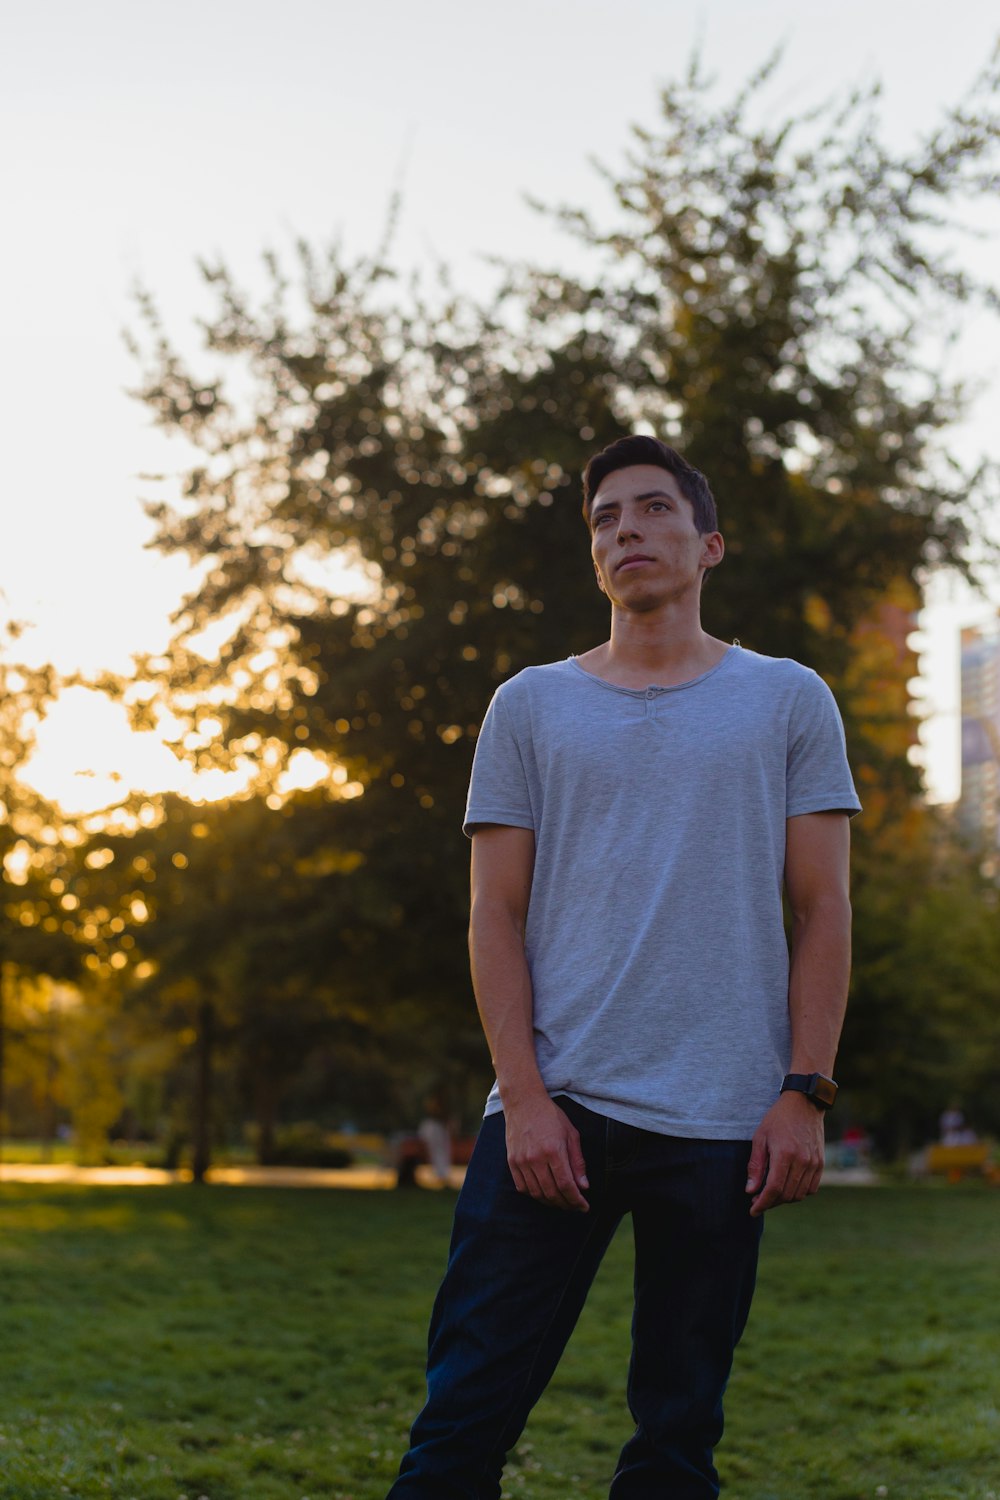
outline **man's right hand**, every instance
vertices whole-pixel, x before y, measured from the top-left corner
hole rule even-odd
[[[506,1136],[508,1162],[517,1190],[553,1207],[568,1211],[587,1212],[590,1208],[581,1191],[589,1186],[579,1134],[563,1111],[547,1096],[505,1110]]]

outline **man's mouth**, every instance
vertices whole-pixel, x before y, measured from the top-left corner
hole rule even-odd
[[[641,564],[652,562],[651,558],[643,554],[636,554],[623,558],[616,566],[614,571],[622,571]]]

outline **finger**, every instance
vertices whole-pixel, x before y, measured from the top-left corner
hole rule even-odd
[[[751,1201],[751,1216],[758,1216],[774,1206],[784,1201],[784,1193],[787,1174],[787,1165],[771,1156],[769,1162],[765,1182],[760,1192]]]
[[[556,1206],[572,1211],[585,1212],[590,1208],[578,1187],[567,1160],[550,1164],[551,1200]]]
[[[789,1203],[801,1201],[806,1195],[812,1174],[811,1164],[793,1158],[789,1163],[782,1194],[782,1201]]]
[[[755,1137],[752,1145],[752,1149],[748,1164],[746,1189],[747,1193],[756,1193],[763,1185],[766,1175],[767,1149],[766,1142]]]
[[[816,1191],[816,1168],[812,1158],[802,1159],[793,1156],[776,1164],[775,1181],[781,1184],[773,1200],[764,1205],[768,1207],[801,1202],[812,1192]]]
[[[585,1161],[579,1134],[574,1127],[568,1139],[568,1150],[569,1164],[577,1187],[582,1190],[589,1187]]]
[[[518,1192],[541,1202],[546,1201],[546,1189],[538,1173],[530,1163],[525,1163],[516,1167],[511,1163],[511,1169]]]
[[[516,1187],[519,1193],[531,1197],[536,1201],[545,1205],[563,1208],[569,1206],[562,1201],[562,1195],[555,1182],[547,1162],[542,1161],[536,1164],[527,1161],[522,1165],[509,1163]]]
[[[813,1152],[802,1160],[801,1167],[795,1187],[795,1196],[794,1201],[801,1201],[818,1191],[822,1177],[823,1163],[822,1156],[817,1157]]]
[[[776,1189],[768,1187],[751,1200],[750,1213],[752,1217],[757,1217],[762,1215],[782,1201]]]
[[[576,1211],[585,1211],[588,1206],[578,1186],[569,1148],[570,1141],[561,1142],[559,1151],[552,1153],[547,1164],[550,1190],[560,1207]]]
[[[526,1192],[538,1202],[545,1203],[549,1201],[550,1190],[548,1181],[544,1171],[532,1168],[525,1171]]]

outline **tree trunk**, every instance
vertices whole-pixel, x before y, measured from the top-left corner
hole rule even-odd
[[[273,1160],[275,1141],[275,1126],[277,1110],[278,1092],[273,1076],[267,1070],[267,1058],[262,1058],[258,1067],[255,1089],[257,1125],[257,1161],[259,1165],[267,1165]]]
[[[50,994],[46,1032],[46,1051],[44,1081],[43,1116],[43,1133],[41,1157],[43,1162],[49,1162],[52,1158],[56,1127],[55,1081],[56,1073],[56,1005]]]
[[[2,1162],[4,1137],[6,1103],[5,1098],[5,1051],[6,1029],[5,1000],[5,965],[0,957],[0,1162]]]
[[[196,1077],[194,1111],[193,1178],[195,1183],[203,1183],[210,1164],[211,1154],[211,1123],[213,1084],[213,1052],[215,1023],[214,1008],[211,1001],[205,999],[199,1007],[196,1046]]]

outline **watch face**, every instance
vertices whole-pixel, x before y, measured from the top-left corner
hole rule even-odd
[[[812,1086],[810,1092],[814,1097],[825,1105],[830,1106],[835,1102],[838,1090],[836,1084],[829,1079],[817,1074],[811,1081]]]

